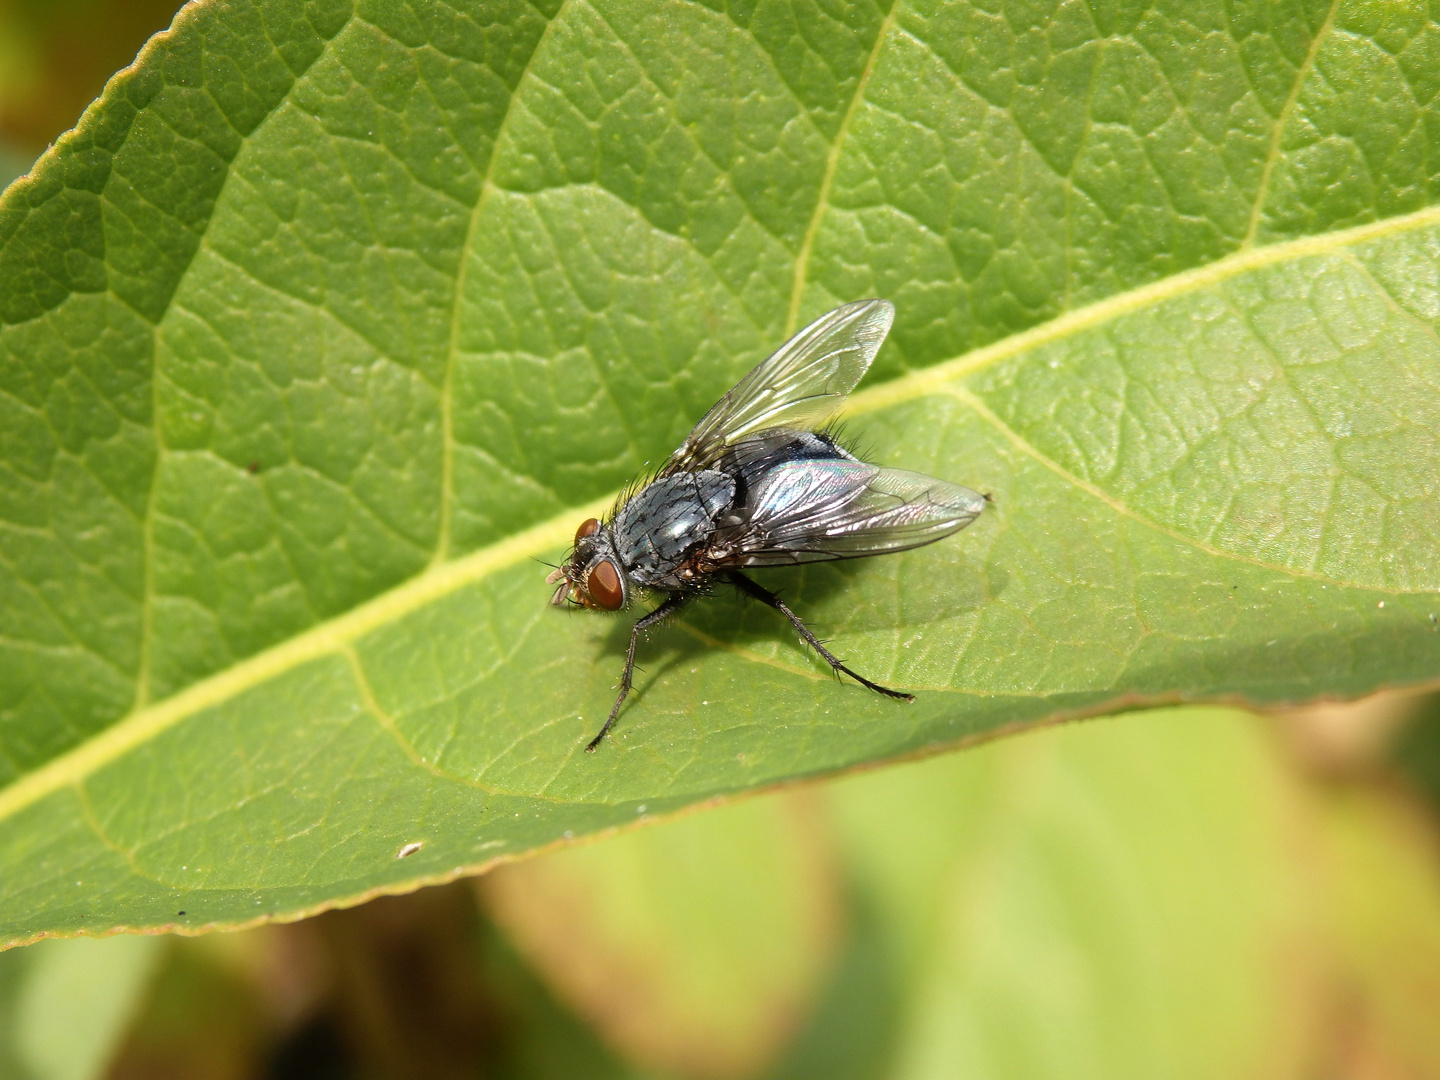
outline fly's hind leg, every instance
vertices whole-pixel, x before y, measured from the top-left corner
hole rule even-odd
[[[643,632],[673,614],[691,598],[687,594],[672,593],[665,602],[635,623],[632,630],[618,696],[603,727],[586,747],[586,752],[593,752],[611,729],[632,686],[632,676],[638,639]]]
[[[819,653],[837,674],[843,672],[865,687],[886,696],[913,702],[914,696],[908,693],[891,689],[871,681],[852,670],[826,649],[796,614],[774,593],[740,573],[732,571],[727,576],[728,580],[749,596],[776,609],[786,616],[802,639]]]

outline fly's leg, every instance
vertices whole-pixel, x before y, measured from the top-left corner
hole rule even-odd
[[[643,632],[673,614],[691,598],[686,594],[672,593],[665,602],[635,623],[633,627],[618,696],[603,727],[586,747],[586,752],[593,752],[611,729],[632,686],[632,676],[638,639]]]
[[[914,702],[914,695],[891,689],[868,680],[851,669],[830,653],[793,611],[774,593],[739,573],[731,571],[727,576],[728,580],[749,596],[775,608],[787,617],[802,639],[820,654],[837,674],[843,672],[864,686],[885,696]]]

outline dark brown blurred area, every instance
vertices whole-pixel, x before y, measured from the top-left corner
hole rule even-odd
[[[34,156],[75,124],[90,101],[97,97],[112,74],[130,64],[147,39],[169,25],[179,5],[173,0],[0,0],[0,140],[15,154]]]
[[[148,1005],[127,1038],[108,1074],[111,1080],[325,1080],[364,1076],[392,1080],[449,1080],[493,1074],[504,1049],[505,1021],[485,979],[487,937],[467,882],[381,899],[355,909],[329,912],[304,922],[174,943],[155,982]]]

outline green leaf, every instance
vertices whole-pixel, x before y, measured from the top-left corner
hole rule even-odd
[[[1238,698],[1265,703],[1362,692],[1440,674],[1440,221],[1430,149],[1440,34],[1422,8],[1398,3],[1005,6],[766,3],[734,10],[658,0],[483,1],[199,0],[0,203],[0,941],[129,927],[198,929],[297,914],[467,872],[540,846],[710,797],[1148,700]],[[638,691],[600,754],[580,752],[611,703],[627,631],[619,621],[547,610],[542,568],[631,475],[670,451],[710,402],[806,318],[865,294],[896,301],[897,326],[851,410],[850,431],[872,457],[993,492],[996,505],[960,537],[902,556],[772,577],[859,671],[918,692],[908,707],[830,680],[773,615],[719,596],[650,640]]]

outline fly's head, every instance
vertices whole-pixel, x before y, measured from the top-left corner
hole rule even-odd
[[[546,577],[547,583],[558,585],[550,603],[559,607],[567,600],[594,609],[614,611],[623,608],[628,601],[631,586],[615,553],[609,532],[597,519],[591,518],[581,523],[576,533],[574,548],[565,563]]]

